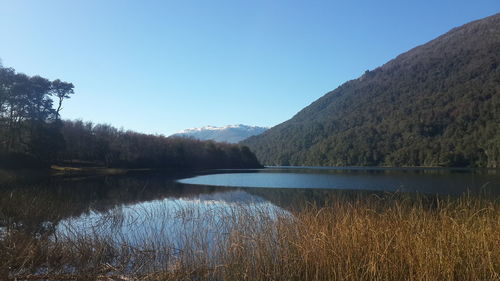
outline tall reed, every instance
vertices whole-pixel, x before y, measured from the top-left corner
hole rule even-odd
[[[284,210],[263,204],[226,206],[222,208],[210,207],[181,206],[175,211],[149,210],[130,221],[116,211],[101,219],[109,224],[95,224],[92,231],[83,233],[69,224],[67,230],[54,236],[34,237],[12,229],[0,239],[0,276],[11,279],[96,280],[438,280],[498,280],[500,269],[500,209],[497,199],[465,195],[455,198],[422,197],[397,194],[344,196],[339,193],[320,206],[309,204],[293,210]],[[130,233],[120,233],[119,228],[126,223],[135,225],[142,230],[131,239]],[[151,225],[147,224],[148,215],[166,223]],[[180,222],[174,230],[167,222],[175,218]],[[104,230],[110,226],[113,231]]]

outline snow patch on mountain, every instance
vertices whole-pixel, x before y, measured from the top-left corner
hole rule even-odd
[[[237,143],[251,136],[257,135],[262,133],[268,129],[267,127],[251,126],[239,124],[237,125],[230,125],[221,127],[211,126],[207,126],[199,128],[193,128],[184,130],[170,136],[173,137],[185,137],[197,139],[202,140],[211,140],[219,142]]]

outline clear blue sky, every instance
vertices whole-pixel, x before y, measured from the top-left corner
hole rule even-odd
[[[301,109],[347,80],[356,78],[368,69],[373,69],[399,54],[434,38],[456,26],[500,12],[500,0],[408,1],[273,1],[243,0],[167,1],[83,0],[79,1],[33,0],[0,0],[0,56],[4,65],[25,73],[74,83],[76,94],[64,107],[63,117],[67,119],[83,119],[147,133],[170,134],[186,128],[214,125],[218,126],[241,123],[250,125],[273,126],[288,119]]]

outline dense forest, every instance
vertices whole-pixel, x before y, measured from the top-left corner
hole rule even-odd
[[[500,13],[490,17],[461,26],[423,45],[404,53],[380,67],[366,72],[359,78],[345,83],[333,91],[328,93],[298,113],[291,119],[258,136],[252,137],[242,142],[253,150],[261,162],[268,165],[363,166],[369,165],[392,166],[449,166],[472,167],[500,167]]]
[[[129,131],[120,130],[108,125],[98,124],[94,125],[90,122],[74,121],[64,121],[61,132],[65,141],[65,148],[60,155],[61,159],[77,159],[81,161],[98,162],[108,167],[117,167],[140,168],[146,167],[153,168],[247,168],[261,167],[256,157],[246,146],[208,141],[204,141],[180,137],[167,137],[159,135],[150,135]]]
[[[159,135],[150,135],[129,131],[119,130],[111,126],[80,121],[63,121],[60,116],[64,101],[74,94],[73,84],[56,80],[52,81],[39,76],[30,76],[17,72],[11,68],[5,68],[0,65],[0,168],[43,168],[57,163],[129,168],[180,168],[187,169],[210,168],[242,168],[261,167],[255,156],[247,147],[242,146],[179,138],[169,138]]]

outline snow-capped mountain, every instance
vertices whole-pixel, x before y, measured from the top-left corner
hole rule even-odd
[[[206,126],[201,128],[197,128],[187,129],[180,132],[172,135],[172,136],[177,137],[188,137],[197,139],[202,140],[212,140],[218,142],[237,143],[251,136],[260,134],[269,128],[254,126],[249,126],[240,124],[238,125],[230,125],[222,127]]]

